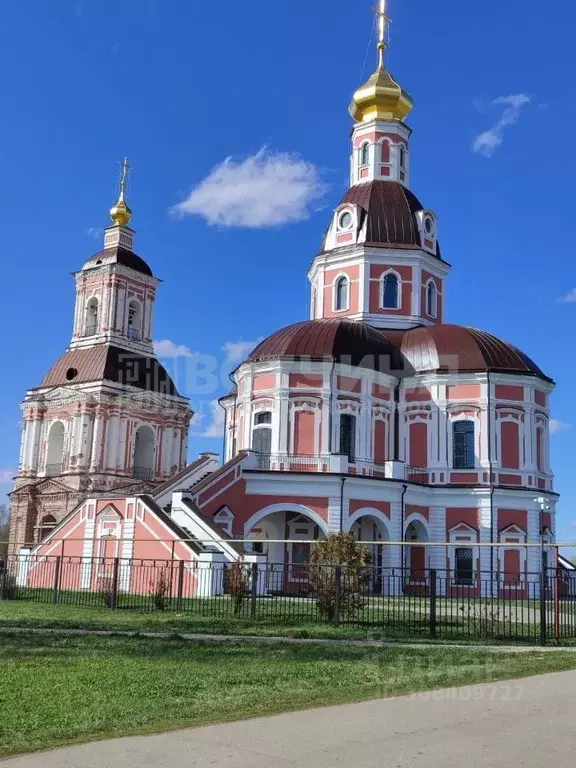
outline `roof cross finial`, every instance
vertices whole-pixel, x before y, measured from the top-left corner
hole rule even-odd
[[[120,192],[119,200],[125,202],[126,192],[128,177],[131,168],[128,163],[126,155],[123,160],[120,164],[121,169]]]
[[[384,68],[384,55],[387,45],[387,38],[388,24],[391,23],[391,19],[387,16],[386,9],[387,0],[379,0],[379,7],[374,7],[375,13],[376,11],[378,23],[378,40],[377,44],[378,58],[378,64],[379,68]]]

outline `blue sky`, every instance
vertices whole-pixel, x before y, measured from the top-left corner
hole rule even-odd
[[[163,280],[156,309],[156,339],[181,346],[172,364],[202,417],[193,430],[190,453],[221,448],[209,403],[223,391],[226,375],[250,343],[285,324],[308,317],[307,271],[331,212],[347,186],[350,120],[346,109],[355,86],[375,68],[372,46],[363,70],[372,23],[371,0],[302,0],[199,3],[188,0],[58,0],[5,0],[0,11],[0,77],[3,108],[0,118],[0,205],[3,212],[1,306],[4,331],[4,367],[0,404],[0,464],[5,491],[18,458],[20,402],[27,387],[35,386],[69,342],[73,308],[73,273],[101,244],[101,231],[116,189],[117,162],[126,152],[133,168],[130,191],[137,250]],[[435,4],[419,0],[392,0],[390,69],[414,98],[411,185],[424,204],[438,213],[443,253],[453,266],[448,286],[448,321],[482,327],[516,343],[555,379],[553,457],[561,501],[558,536],[576,540],[576,493],[571,478],[576,436],[576,418],[570,400],[576,373],[573,334],[576,317],[576,265],[570,232],[574,202],[576,110],[572,79],[574,6],[557,0],[542,4],[527,0],[473,4],[448,0]],[[224,382],[193,385],[191,372],[207,362]],[[243,210],[227,192],[231,178],[255,203]]]

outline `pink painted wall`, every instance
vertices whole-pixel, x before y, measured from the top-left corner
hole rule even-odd
[[[379,419],[374,422],[374,459],[378,462],[384,462],[387,458],[387,435],[386,422],[380,419]]]
[[[253,391],[265,390],[274,388],[276,384],[276,379],[275,375],[256,375],[253,379],[253,386],[252,384]]]
[[[315,413],[306,411],[296,411],[294,421],[294,451],[296,455],[314,455],[317,453],[314,439],[315,427]]]
[[[410,465],[413,467],[426,468],[428,463],[427,444],[427,424],[422,422],[409,424]]]
[[[475,400],[480,398],[481,394],[481,386],[478,384],[460,384],[458,385],[448,385],[447,390],[447,396],[448,400],[467,399]]]
[[[337,385],[339,390],[344,391],[357,393],[361,393],[361,379],[351,377],[337,376]]]
[[[289,373],[289,386],[296,389],[303,388],[312,388],[317,389],[322,387],[323,383],[323,378],[321,374],[303,373]]]
[[[523,402],[524,398],[524,388],[520,386],[496,385],[495,388],[495,395],[497,399]]]
[[[353,265],[342,269],[327,270],[325,274],[324,303],[323,315],[325,318],[357,313],[359,310],[359,265]],[[348,311],[334,311],[333,306],[334,280],[340,275],[347,275],[349,282],[348,288],[349,294]]]
[[[536,390],[534,394],[535,394],[535,402],[539,405],[543,407],[547,407],[547,394],[544,392],[537,390]]]
[[[510,469],[520,469],[519,427],[517,422],[501,422],[501,463],[503,468]]]
[[[429,401],[433,398],[429,389],[425,387],[421,387],[419,388],[413,388],[405,390],[405,398],[406,402],[425,401]]]

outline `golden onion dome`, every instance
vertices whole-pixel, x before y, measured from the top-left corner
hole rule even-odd
[[[110,208],[110,216],[115,225],[120,226],[126,226],[129,222],[132,216],[132,211],[121,197],[115,205]]]
[[[120,191],[118,201],[110,208],[110,216],[113,222],[117,226],[123,227],[128,224],[132,216],[132,212],[125,201],[128,175],[130,169],[126,156],[121,165],[121,172]]]
[[[394,79],[382,63],[378,68],[365,84],[360,86],[354,94],[349,110],[351,115],[356,122],[366,122],[376,119],[403,121],[413,108],[413,100]]]

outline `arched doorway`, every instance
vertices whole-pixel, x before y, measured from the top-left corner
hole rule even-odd
[[[414,519],[407,525],[405,535],[405,589],[412,591],[419,591],[425,589],[427,585],[427,563],[428,561],[427,548],[421,545],[429,541],[429,536],[427,528],[423,521],[418,519]]]
[[[370,580],[370,589],[374,594],[391,593],[393,585],[387,583],[385,572],[386,563],[385,542],[389,540],[389,535],[387,527],[383,521],[373,514],[368,513],[358,516],[350,528],[350,533],[360,542],[369,542],[365,545],[369,558],[369,566],[371,571]]]
[[[267,556],[267,588],[269,592],[280,594],[306,594],[309,588],[308,581],[308,563],[315,541],[325,538],[326,523],[318,514],[301,505],[295,504],[288,509],[279,504],[264,509],[252,516],[245,525],[245,538],[258,540],[253,550]]]
[[[61,474],[63,465],[63,457],[65,430],[63,422],[55,422],[50,429],[48,439],[48,447],[46,457],[46,476],[55,476]]]
[[[136,432],[134,444],[133,475],[136,479],[146,480],[152,479],[154,472],[155,439],[153,430],[149,426],[143,425]]]

